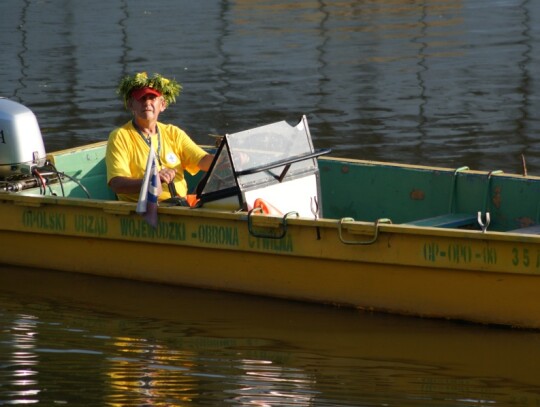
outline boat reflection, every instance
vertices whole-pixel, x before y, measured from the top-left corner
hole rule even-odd
[[[70,400],[65,385],[67,376],[75,386],[83,382],[92,394],[87,402],[97,395],[109,405],[162,405],[167,402],[178,405],[228,401],[236,405],[315,405],[324,401],[339,405],[401,399],[409,401],[401,405],[431,405],[436,400],[469,400],[504,404],[520,399],[520,406],[540,402],[537,390],[540,384],[537,373],[540,333],[368,313],[330,307],[111,279],[2,266],[0,272],[0,299],[4,319],[0,354],[8,355],[9,365],[0,366],[0,377],[10,391],[0,394],[0,401],[23,402],[42,400],[52,394],[59,400]],[[65,377],[62,385],[55,384],[59,376]]]

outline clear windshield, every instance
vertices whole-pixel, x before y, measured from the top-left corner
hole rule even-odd
[[[304,173],[316,170],[317,166],[316,159],[302,159],[301,157],[313,153],[313,147],[305,116],[295,127],[284,121],[232,134],[226,135],[202,193],[213,193],[238,186],[242,190],[258,187],[284,181]],[[294,161],[295,156],[300,159],[287,165],[280,165],[260,171],[260,168],[266,166],[271,167],[284,161]]]

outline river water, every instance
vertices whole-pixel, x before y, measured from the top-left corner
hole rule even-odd
[[[139,71],[159,72],[183,83],[182,96],[162,116],[163,121],[177,123],[202,145],[214,142],[210,134],[230,133],[284,119],[292,123],[307,115],[316,148],[331,148],[334,156],[488,170],[540,175],[540,84],[538,80],[540,25],[540,2],[529,0],[238,0],[234,1],[140,0],[2,0],[0,7],[0,95],[26,104],[37,115],[48,152],[106,139],[111,129],[129,119],[114,91],[121,76]],[[0,404],[93,405],[425,406],[540,406],[539,333],[363,313],[326,307],[48,272],[4,267],[0,269]]]

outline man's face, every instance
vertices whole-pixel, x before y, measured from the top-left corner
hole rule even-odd
[[[138,118],[149,121],[158,120],[159,114],[166,109],[166,102],[162,96],[158,96],[151,94],[146,94],[138,100],[134,98],[130,99],[129,107],[132,112]]]

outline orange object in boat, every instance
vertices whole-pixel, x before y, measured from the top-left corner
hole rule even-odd
[[[186,197],[185,197],[190,207],[196,207],[200,199],[199,198],[198,199],[196,194],[187,194]]]
[[[283,213],[272,205],[266,201],[261,198],[257,198],[254,202],[253,206],[254,210],[256,208],[260,208],[264,214],[270,215],[283,216]]]

